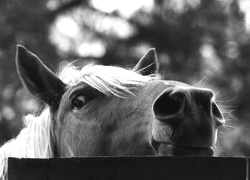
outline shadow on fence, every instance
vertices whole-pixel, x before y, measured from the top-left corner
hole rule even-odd
[[[248,179],[248,172],[249,168],[248,163],[248,158],[215,157],[87,157],[85,158],[64,158],[42,159],[23,159],[9,158],[8,176],[9,180],[84,180],[143,180],[212,180],[244,180]]]

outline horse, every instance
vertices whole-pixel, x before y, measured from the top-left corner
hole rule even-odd
[[[127,69],[121,67],[92,64],[81,67],[77,67],[70,63],[58,74],[53,73],[36,55],[22,46],[17,45],[16,60],[17,71],[23,85],[33,96],[45,104],[45,106],[39,115],[29,114],[24,117],[25,126],[17,137],[4,144],[0,149],[0,172],[3,178],[7,173],[7,157],[28,158],[78,157],[91,156],[207,156],[213,156],[213,148],[217,140],[218,128],[224,124],[225,120],[217,104],[214,92],[210,89],[194,87],[178,81],[166,80],[159,74],[159,64],[155,49],[149,49],[133,68]]]

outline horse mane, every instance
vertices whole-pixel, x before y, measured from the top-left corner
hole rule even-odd
[[[26,158],[49,158],[53,157],[53,150],[51,140],[51,136],[53,136],[53,132],[51,130],[52,122],[49,108],[47,107],[41,114],[40,116],[36,117],[30,114],[24,117],[25,128],[21,130],[21,131],[17,137],[9,141],[3,145],[0,149],[0,177],[7,172],[7,157]]]
[[[80,69],[70,63],[60,72],[59,77],[62,81],[70,86],[73,86],[81,82],[87,84],[97,90],[108,96],[113,95],[120,97],[123,97],[124,93],[131,93],[131,89],[136,86],[154,79],[160,79],[160,75],[153,74],[148,76],[144,76],[137,72],[123,68],[115,66],[107,66],[90,64]]]
[[[136,86],[148,81],[155,79],[159,79],[161,76],[155,75],[144,76],[137,72],[119,67],[111,66],[93,65],[93,64],[85,66],[81,68],[76,67],[70,62],[67,66],[62,69],[58,76],[68,87],[74,86],[81,82],[87,84],[108,96],[113,95],[119,97],[124,97],[124,93],[128,93],[132,94],[132,89]],[[0,149],[0,178],[4,176],[7,171],[7,157],[26,158],[50,158],[54,157],[53,150],[53,123],[51,119],[51,115],[50,108],[46,107],[41,114],[37,116],[30,114],[23,118],[25,126],[21,131],[17,137],[9,141],[3,145]]]

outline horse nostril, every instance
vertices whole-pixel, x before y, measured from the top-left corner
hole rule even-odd
[[[167,120],[169,117],[174,115],[178,113],[182,108],[184,104],[185,99],[185,95],[184,92],[180,91],[173,92],[175,91],[172,90],[167,90],[158,96],[153,105],[153,111],[156,118],[156,119],[161,120]]]
[[[225,124],[225,120],[219,109],[215,103],[212,103],[212,114],[215,118],[215,120],[217,127],[221,126]]]

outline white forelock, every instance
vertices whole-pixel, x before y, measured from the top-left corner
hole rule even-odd
[[[67,65],[59,75],[59,78],[65,83],[70,86],[74,86],[81,82],[85,83],[96,89],[101,92],[107,95],[123,96],[124,92],[131,93],[130,88],[134,87],[148,81],[160,78],[156,75],[144,76],[131,70],[126,69],[114,66],[93,65],[93,64],[85,66],[81,69],[76,67],[71,64]]]

